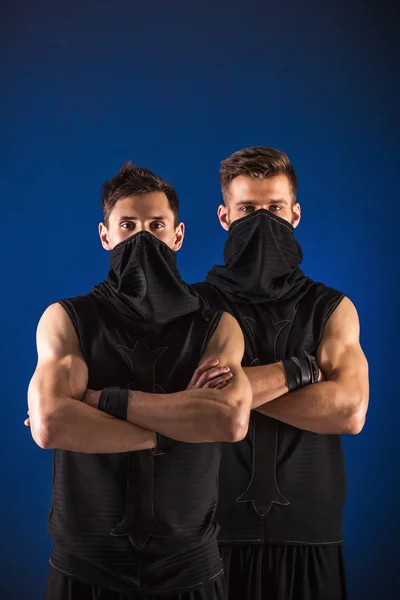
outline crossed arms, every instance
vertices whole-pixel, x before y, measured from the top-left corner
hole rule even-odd
[[[358,433],[364,425],[369,397],[368,365],[359,341],[359,322],[356,309],[349,299],[344,298],[326,323],[317,352],[317,361],[324,375],[320,382],[289,393],[282,363],[242,369],[240,365],[244,349],[243,337],[237,322],[225,313],[202,358],[201,363],[192,380],[191,389],[174,394],[150,394],[137,391],[129,392],[128,421],[120,421],[96,409],[100,392],[87,392],[88,373],[74,328],[63,308],[58,303],[49,307],[40,321],[37,334],[38,364],[29,387],[28,400],[32,434],[35,441],[43,448],[59,448],[91,453],[109,453],[154,448],[156,444],[156,431],[174,439],[189,442],[224,441],[238,441],[244,437],[247,430],[250,406],[261,413],[302,429],[325,434]],[[230,365],[229,382],[223,376],[225,368],[217,365]]]
[[[324,328],[322,338],[316,353],[317,362],[324,376],[322,381],[289,393],[282,363],[244,369],[253,389],[253,403],[252,408],[266,415],[298,428],[324,434],[356,434],[360,432],[365,422],[369,395],[368,364],[359,342],[360,328],[356,308],[348,298],[344,298],[329,318]]]
[[[211,356],[223,364],[229,365],[233,376],[228,385],[202,389],[196,388],[172,394],[151,394],[139,391],[129,392],[128,421],[116,419],[98,410],[96,406],[100,392],[87,392],[88,369],[81,352],[78,337],[67,314],[60,304],[53,304],[45,311],[39,323],[37,333],[38,364],[28,389],[28,402],[31,432],[36,443],[43,448],[58,448],[88,453],[113,453],[155,448],[156,444],[156,431],[174,439],[187,442],[238,441],[246,435],[252,399],[251,387],[241,366],[244,350],[244,342],[242,332],[234,318],[224,313],[218,326],[209,343],[202,360],[207,360]]]

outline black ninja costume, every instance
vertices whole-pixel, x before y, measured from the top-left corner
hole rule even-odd
[[[217,520],[221,527],[219,538],[224,562],[226,581],[229,587],[228,600],[343,599],[345,595],[342,547],[342,520],[346,489],[345,472],[340,435],[321,435],[305,431],[252,411],[248,435],[241,443],[223,445]],[[302,258],[301,248],[294,237],[291,224],[266,210],[259,210],[231,224],[224,252],[225,266],[216,266],[208,273],[205,282],[193,286],[207,308],[218,308],[231,313],[238,321],[244,333],[246,346],[244,366],[265,365],[291,357],[301,357],[306,352],[314,355],[321,338],[324,325],[343,297],[342,293],[307,278],[299,268]]]
[[[147,598],[157,597],[196,600],[223,599],[222,565],[217,543],[217,527],[214,516],[217,499],[217,482],[220,459],[220,443],[176,443],[164,451],[150,450],[111,454],[86,454],[55,449],[53,487],[49,529],[54,545],[50,562],[52,566],[46,596],[49,600],[62,592],[62,598],[80,598],[85,585],[88,598]],[[84,296],[61,301],[75,327],[89,374],[88,388],[98,390],[112,386],[156,393],[172,393],[186,388],[208,342],[219,322],[222,312],[218,310],[199,310],[199,300],[182,281],[176,266],[176,254],[166,245],[148,232],[140,232],[115,247],[111,252],[111,271],[107,280]]]

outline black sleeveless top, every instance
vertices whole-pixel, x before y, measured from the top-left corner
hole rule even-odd
[[[217,576],[222,570],[216,539],[218,531],[214,517],[217,500],[217,485],[221,445],[217,443],[190,444],[180,442],[163,454],[156,455],[150,450],[113,454],[86,454],[55,449],[52,502],[48,528],[54,542],[51,563],[54,567],[70,575],[97,585],[137,596],[191,589]],[[221,317],[221,311],[193,311],[163,325],[128,318],[125,314],[110,308],[92,292],[85,296],[61,301],[75,327],[89,372],[88,388],[97,390],[110,386],[127,387],[147,392],[172,393],[186,388],[203,352]]]
[[[247,437],[239,443],[223,446],[220,479],[220,495],[216,518],[221,528],[219,540],[223,543],[244,543],[323,544],[340,542],[342,538],[342,521],[346,490],[345,470],[340,435],[323,435],[301,430],[253,411]],[[291,356],[301,356],[304,350],[315,355],[325,323],[342,298],[344,294],[299,275],[296,293],[262,303],[235,301],[211,283],[199,283],[192,286],[207,307],[219,308],[231,313],[238,321],[244,333],[246,346],[244,366],[266,365]]]

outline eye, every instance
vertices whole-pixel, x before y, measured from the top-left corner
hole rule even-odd
[[[131,222],[124,222],[120,225],[122,229],[129,230],[133,230],[135,227],[135,223]]]
[[[277,212],[281,211],[282,207],[279,205],[270,205],[269,210],[273,212]]]
[[[151,228],[156,229],[160,229],[164,228],[164,223],[160,222],[152,222],[151,224]]]
[[[240,211],[245,213],[249,213],[254,211],[254,207],[253,206],[245,205],[247,206],[242,206],[240,209]]]

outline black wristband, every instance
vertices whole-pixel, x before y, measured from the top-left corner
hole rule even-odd
[[[316,358],[312,355],[309,354],[305,351],[306,360],[308,361],[311,376],[311,380],[310,382],[311,384],[318,383],[319,378],[320,374],[320,370],[317,363]]]
[[[102,390],[99,400],[98,409],[116,418],[123,420],[127,419],[128,402],[129,390],[125,388],[109,387]]]
[[[152,450],[154,455],[164,454],[167,451],[172,447],[180,443],[180,442],[167,437],[162,434],[158,433],[156,433],[156,446],[157,447]]]
[[[315,357],[312,356],[305,352],[305,358],[292,357],[282,361],[286,374],[289,391],[293,391],[302,387],[318,382],[319,374],[319,369]]]

